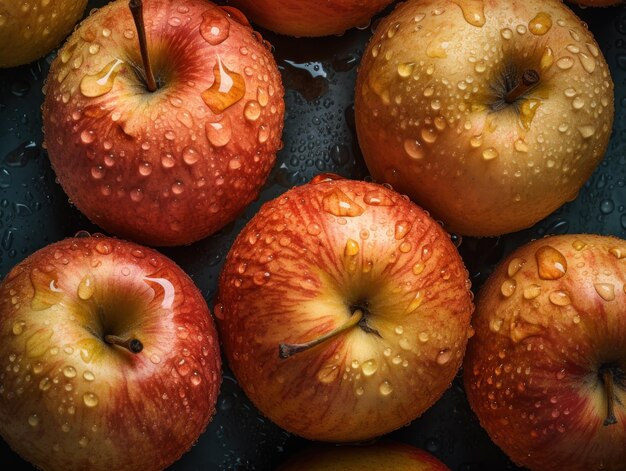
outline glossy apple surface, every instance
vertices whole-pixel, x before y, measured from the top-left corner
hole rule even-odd
[[[472,305],[468,276],[451,238],[424,211],[396,192],[372,183],[347,180],[335,180],[322,176],[264,205],[237,238],[228,255],[219,280],[216,311],[226,356],[242,388],[260,411],[284,429],[310,439],[339,442],[363,440],[387,433],[413,420],[434,403],[449,386],[460,365],[467,342]],[[279,358],[279,345],[311,342],[360,318],[358,323],[319,345],[286,358]]]
[[[626,296],[624,288],[626,280],[626,242],[618,238],[587,235],[565,235],[538,240],[517,250],[497,268],[480,293],[473,323],[476,333],[470,343],[464,365],[465,389],[472,407],[492,439],[517,463],[535,471],[569,470],[574,471],[602,470],[623,471],[626,465]]]
[[[365,53],[358,75],[355,109],[358,137],[368,168],[377,180],[390,183],[442,220],[449,231],[476,236],[492,236],[527,228],[575,196],[604,155],[611,132],[614,112],[613,85],[606,62],[588,28],[559,0],[466,0],[410,0],[399,5],[391,15],[381,21]]]
[[[389,442],[385,442],[367,446],[341,446],[313,447],[300,453],[279,467],[278,471],[378,471],[386,469],[391,469],[395,471],[449,471],[448,467],[431,455],[421,450],[405,444]]]
[[[310,0],[232,0],[232,4],[242,9],[256,24],[281,34],[308,37],[339,34],[350,28],[367,25],[371,18],[394,0],[335,0],[331,2]]]
[[[28,63],[46,54],[58,45],[72,29],[76,23],[82,16],[88,0],[37,0],[29,1],[7,0],[0,0],[0,68],[11,67]]]
[[[73,203],[95,223],[114,234],[152,245],[177,245],[189,243],[211,234],[235,218],[257,195],[275,160],[275,154],[281,143],[284,110],[283,91],[278,70],[267,44],[250,28],[242,14],[233,9],[224,9],[204,0],[146,0],[143,5],[149,55],[159,89],[150,93],[146,87],[136,28],[126,1],[118,0],[93,13],[69,39],[51,67],[44,107],[45,140],[53,167],[61,184]]]
[[[50,470],[160,470],[172,463],[188,450],[205,428],[213,414],[221,378],[219,349],[215,328],[204,299],[189,277],[169,259],[152,250],[116,239],[88,237],[64,240],[41,249],[14,268],[0,286],[0,434],[16,452],[39,468]],[[108,343],[107,335],[139,340],[144,348],[136,354],[123,347]]]

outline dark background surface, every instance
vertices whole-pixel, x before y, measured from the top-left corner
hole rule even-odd
[[[354,129],[353,92],[358,62],[372,31],[353,29],[342,36],[312,40],[285,38],[263,31],[263,36],[273,44],[286,89],[287,114],[283,149],[278,155],[277,163],[260,197],[237,220],[215,235],[188,247],[162,250],[191,275],[211,306],[219,272],[226,254],[239,231],[264,202],[322,172],[334,172],[351,178],[365,178],[367,174],[358,146]],[[54,53],[30,65],[0,71],[0,277],[4,277],[11,267],[39,248],[83,230],[99,231],[71,205],[55,178],[42,144],[40,107],[43,101],[42,86]],[[456,239],[476,290],[501,258],[523,243],[548,234],[591,232],[626,238],[626,6],[602,9],[575,9],[594,33],[609,63],[616,89],[616,117],[612,139],[605,159],[574,200],[529,230],[497,238],[477,239]],[[196,445],[173,466],[171,470],[272,469],[307,442],[283,431],[264,418],[249,402],[226,366],[216,416]],[[441,400],[416,421],[389,436],[393,439],[413,444],[434,454],[454,471],[518,469],[490,441],[478,424],[466,401],[459,375]],[[20,471],[33,469],[10,450],[0,438],[0,469]],[[105,4],[107,0],[90,0],[88,10]]]

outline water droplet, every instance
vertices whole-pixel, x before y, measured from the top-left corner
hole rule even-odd
[[[471,25],[477,27],[483,27],[486,21],[484,13],[484,5],[483,0],[455,0],[454,2],[461,8],[465,21]]]
[[[550,246],[544,246],[539,248],[535,254],[539,277],[545,280],[555,280],[564,276],[567,270],[567,261],[561,252]]]
[[[544,12],[540,12],[528,23],[528,29],[531,33],[535,35],[542,36],[546,34],[550,30],[552,26],[552,18],[548,13]]]
[[[415,295],[408,305],[406,310],[405,312],[406,314],[410,313],[414,311],[420,307],[424,300],[424,292],[420,289]]]
[[[83,373],[83,379],[88,382],[91,382],[95,380],[95,376],[91,371],[87,370]]]
[[[95,290],[93,278],[89,275],[85,275],[81,280],[78,286],[77,291],[78,297],[83,300],[89,300],[93,295]]]
[[[549,298],[550,302],[555,305],[558,306],[566,306],[572,303],[567,293],[563,291],[555,291],[551,293],[550,292]]]
[[[491,147],[486,149],[482,152],[483,159],[486,160],[492,160],[498,157],[499,155],[498,151],[494,148]]]
[[[569,56],[564,56],[556,61],[556,65],[562,70],[567,70],[573,67],[574,63],[574,59]]]
[[[618,259],[621,259],[626,258],[626,248],[621,248],[616,247],[609,249],[609,253]]]
[[[574,99],[572,102],[572,107],[577,110],[578,110],[582,109],[585,105],[585,100],[578,96],[574,98]]]
[[[449,349],[444,349],[439,352],[436,359],[437,364],[441,365],[445,365],[446,364],[451,360],[452,356],[452,351]]]
[[[221,121],[217,122],[206,122],[206,131],[207,137],[209,141],[213,146],[218,147],[222,147],[229,143],[232,135],[232,128],[228,117],[224,117]]]
[[[404,149],[408,156],[413,159],[418,160],[423,158],[424,154],[422,148],[421,150],[421,145],[418,140],[414,139],[406,139],[404,142]]]
[[[12,330],[13,334],[17,336],[22,334],[24,330],[25,325],[25,321],[16,321],[13,323]]]
[[[316,376],[318,380],[322,383],[327,384],[332,382],[339,376],[340,369],[337,365],[331,364],[326,364],[321,367]]]
[[[423,263],[419,262],[415,264],[414,264],[412,268],[412,270],[413,274],[417,275],[421,274],[424,270],[425,266]]]
[[[229,37],[230,22],[224,13],[218,8],[211,6],[202,14],[202,22],[200,26],[200,32],[203,38],[210,44],[215,46],[221,43]]]
[[[257,121],[261,114],[261,106],[256,100],[252,100],[247,102],[244,108],[244,115],[247,120],[252,122]]]
[[[75,378],[77,373],[75,368],[71,366],[66,366],[63,370],[63,372],[64,376],[68,378]]]
[[[606,301],[613,301],[615,298],[615,294],[614,285],[609,283],[595,283],[594,287],[596,291],[601,298]]]
[[[90,408],[96,407],[99,403],[99,399],[97,395],[91,392],[88,392],[83,395],[83,401],[86,406]]]
[[[80,137],[81,141],[85,144],[89,144],[93,143],[96,137],[94,131],[90,130],[85,130],[81,132]]]
[[[595,127],[591,125],[588,125],[584,126],[579,126],[578,129],[581,135],[584,139],[588,139],[592,137],[595,133]]]
[[[359,250],[359,246],[358,242],[352,239],[348,239],[345,246],[344,251],[344,256],[350,257],[355,255],[358,254]]]
[[[523,291],[523,297],[528,300],[534,299],[540,295],[541,293],[541,288],[539,285],[535,284],[531,284],[531,285],[526,286]]]
[[[540,67],[542,71],[544,71],[550,68],[554,63],[554,54],[552,49],[548,46],[546,46],[543,54],[540,61]]]
[[[386,194],[381,192],[377,190],[373,190],[366,193],[363,199],[365,203],[370,205],[377,206],[392,206],[394,203],[392,199]]]
[[[393,389],[389,381],[385,381],[381,383],[379,387],[379,391],[381,395],[386,396],[390,395],[393,391]]]
[[[520,108],[520,120],[522,125],[524,129],[529,130],[538,109],[541,105],[541,101],[536,99],[526,99],[522,101]]]
[[[214,83],[206,90],[202,94],[202,98],[205,103],[211,110],[214,114],[220,114],[243,98],[245,94],[245,81],[242,75],[232,71],[223,64],[220,57],[217,55],[217,61],[213,70],[215,78]]]
[[[307,233],[311,235],[316,236],[320,234],[322,229],[321,228],[318,224],[315,223],[311,223],[307,225]]]
[[[572,243],[572,247],[576,250],[579,251],[585,248],[587,244],[583,242],[580,240],[576,240]]]
[[[414,61],[409,63],[400,63],[397,67],[398,75],[403,78],[409,77],[412,73],[414,69],[415,65]]]
[[[596,60],[588,55],[582,52],[578,54],[579,61],[580,61],[583,68],[586,72],[590,74],[594,72],[596,67]]]
[[[376,360],[372,359],[370,359],[361,364],[361,369],[363,373],[364,376],[368,377],[373,375],[377,370],[377,364]]]
[[[324,196],[322,200],[322,208],[329,213],[339,217],[346,217],[344,216],[353,217],[360,216],[365,210],[344,193],[344,192],[337,188],[335,188]]]
[[[501,286],[501,292],[503,296],[508,297],[512,296],[514,293],[516,289],[517,285],[516,281],[512,279],[508,279],[503,282]]]
[[[40,420],[37,414],[33,414],[29,416],[28,420],[28,424],[32,427],[36,427],[39,425],[40,421]]]
[[[436,131],[432,128],[428,127],[424,127],[421,131],[421,136],[423,141],[428,144],[432,144],[436,142],[438,136],[437,135]]]
[[[190,380],[193,386],[198,386],[200,385],[202,381],[202,377],[201,377],[199,372],[198,371],[194,371],[191,376]]]
[[[124,66],[120,67],[124,62],[119,58],[108,63],[101,71],[94,75],[85,75],[81,81],[80,86],[80,90],[83,95],[90,98],[99,97],[111,91],[114,85],[114,82],[119,73],[125,72]]]
[[[449,45],[449,41],[443,41],[440,39],[436,39],[432,41],[427,45],[426,53],[428,57],[433,58],[447,58],[448,56],[446,50]]]
[[[519,272],[526,262],[526,260],[522,258],[514,258],[509,262],[507,270],[507,273],[509,277],[513,277],[514,276]]]

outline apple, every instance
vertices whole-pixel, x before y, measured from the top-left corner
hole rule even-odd
[[[221,362],[216,331],[204,298],[188,276],[169,259],[154,251],[129,242],[103,237],[70,238],[43,248],[13,268],[0,287],[0,434],[10,447],[38,468],[50,470],[160,470],[171,464],[187,451],[206,427],[213,414],[221,378]]]
[[[0,68],[12,67],[28,63],[45,55],[58,45],[67,35],[82,16],[88,0],[35,0],[26,2],[13,0],[3,0],[0,4]]]
[[[427,213],[398,193],[375,183],[347,180],[331,175],[320,175],[307,185],[292,189],[280,197],[265,204],[239,234],[228,255],[219,279],[215,310],[227,361],[246,394],[262,413],[285,430],[313,440],[341,442],[364,440],[392,431],[412,421],[434,403],[449,386],[460,365],[470,331],[469,321],[473,308],[467,271],[448,235]]]
[[[391,468],[395,471],[449,471],[448,467],[431,455],[421,450],[405,444],[390,442],[384,442],[368,446],[340,446],[312,447],[300,453],[279,467],[278,471],[377,471]]]
[[[605,60],[589,30],[560,0],[463,0],[410,0],[399,5],[390,16],[381,21],[365,53],[358,74],[355,109],[358,138],[367,165],[373,177],[410,196],[444,222],[448,231],[475,236],[493,236],[529,227],[575,196],[604,155],[611,132],[614,113],[613,85]]]
[[[279,73],[267,43],[253,31],[242,14],[231,7],[220,7],[203,0],[146,0],[144,10],[140,1],[131,0],[136,21],[126,1],[117,0],[92,14],[68,40],[51,67],[43,111],[46,143],[52,165],[62,186],[73,203],[92,221],[114,234],[152,245],[177,245],[191,243],[216,231],[231,221],[257,196],[275,160],[275,155],[281,144],[284,111],[283,90]]]
[[[371,18],[385,7],[393,2],[393,0],[338,0],[321,2],[314,0],[231,0],[231,4],[243,10],[256,24],[281,34],[302,37],[310,37],[334,35],[340,34],[350,28],[367,25]]]
[[[537,240],[519,249],[500,264],[481,290],[473,323],[476,333],[470,343],[464,365],[465,388],[470,404],[492,439],[513,461],[534,471],[587,471],[591,470],[624,471],[626,464],[626,294],[624,290],[626,279],[626,241],[612,237],[589,235],[564,235]]]

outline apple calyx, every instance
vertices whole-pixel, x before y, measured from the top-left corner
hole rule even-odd
[[[356,309],[345,323],[331,331],[309,342],[299,344],[279,343],[279,358],[286,359],[297,353],[310,349],[354,327],[358,325],[363,329],[363,325],[378,334],[375,330],[370,328],[361,322],[365,319],[363,311],[360,309]]]
[[[511,104],[515,102],[515,101],[537,85],[540,80],[540,75],[536,70],[532,69],[528,69],[522,74],[522,78],[512,90],[508,92],[505,98],[505,103]]]
[[[615,415],[615,402],[614,383],[615,377],[618,373],[615,368],[608,366],[610,367],[602,367],[600,370],[602,381],[606,389],[607,399],[607,416],[603,424],[605,426],[617,424],[617,419]]]
[[[143,11],[143,0],[129,0],[129,8],[131,11],[137,31],[140,50],[144,71],[144,77],[147,88],[149,92],[155,92],[158,88],[153,72],[148,52]]]
[[[135,338],[128,338],[126,339],[118,336],[112,335],[106,335],[104,338],[105,342],[112,345],[116,345],[124,348],[134,354],[140,353],[143,349],[143,345],[141,341]]]

